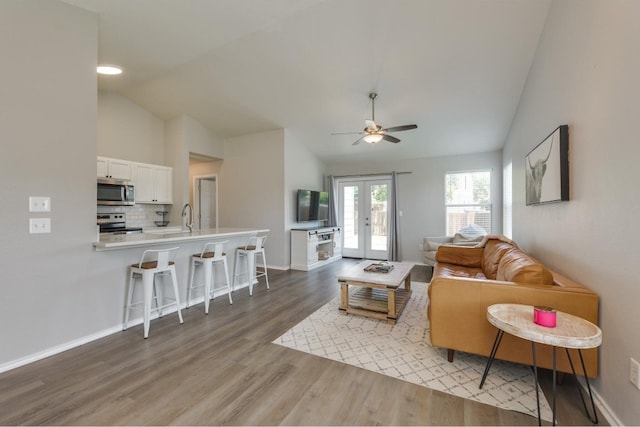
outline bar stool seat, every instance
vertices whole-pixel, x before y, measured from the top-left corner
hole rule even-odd
[[[174,248],[155,250],[145,250],[143,253],[139,262],[129,266],[129,278],[127,286],[127,297],[123,323],[123,330],[128,329],[130,310],[138,305],[143,305],[144,338],[148,337],[150,326],[151,307],[153,302],[155,302],[155,309],[161,317],[164,309],[175,304],[177,309],[180,324],[183,324],[183,320],[180,308],[179,293],[177,284],[174,259],[179,248],[174,246]],[[156,281],[156,276],[163,277],[167,275],[171,277],[172,285],[174,296],[171,303],[164,304],[164,300],[162,288]],[[134,289],[137,279],[142,279],[143,291],[143,298],[141,301],[133,302]]]
[[[252,297],[254,282],[258,282],[258,277],[265,277],[266,288],[269,289],[267,266],[265,255],[264,246],[267,236],[255,236],[250,238],[250,239],[246,245],[236,248],[234,267],[234,277],[233,285],[234,291],[238,277],[246,275],[249,283],[249,292]],[[239,271],[239,267],[240,261],[244,258],[246,261],[247,269],[244,271]],[[260,255],[262,259],[263,266],[262,270],[257,270],[257,256]]]
[[[229,241],[221,241],[219,242],[209,242],[204,245],[202,252],[198,253],[192,255],[189,273],[189,284],[187,294],[186,306],[189,307],[190,303],[192,290],[200,287],[204,287],[204,296],[205,314],[208,314],[209,310],[210,300],[214,298],[215,291],[226,289],[230,305],[233,304],[231,293],[231,283],[229,279],[227,260],[226,253],[224,253],[224,246]],[[226,281],[224,286],[215,288],[215,279],[213,269],[214,264],[222,264]],[[199,266],[203,267],[203,284],[200,285],[194,284],[194,279],[196,270]]]

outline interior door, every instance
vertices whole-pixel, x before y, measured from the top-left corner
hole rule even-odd
[[[216,177],[197,177],[194,181],[194,200],[195,220],[197,227],[201,229],[216,228],[217,226],[217,182]]]
[[[339,194],[339,217],[343,230],[343,256],[346,257],[385,260],[389,259],[388,240],[389,210],[387,204],[391,183],[390,179],[372,179],[368,180],[348,180],[340,181],[338,186]]]

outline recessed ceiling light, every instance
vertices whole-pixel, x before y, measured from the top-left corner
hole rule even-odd
[[[98,74],[109,75],[118,75],[122,73],[122,68],[118,66],[114,65],[104,64],[102,64],[97,66],[97,72]]]

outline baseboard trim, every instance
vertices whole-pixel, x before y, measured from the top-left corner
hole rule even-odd
[[[116,333],[122,332],[122,323],[95,333],[37,352],[11,361],[0,364],[0,373],[6,372],[72,349]],[[139,317],[130,319],[128,328],[140,325],[144,322],[141,314]],[[204,296],[191,299],[190,307],[204,303]],[[163,311],[163,316],[174,313],[178,310],[174,306]],[[214,292],[214,297],[219,297],[226,296],[226,292]],[[235,291],[249,287],[248,283],[237,286]],[[159,318],[158,313],[152,313],[151,320]],[[186,303],[181,303],[181,310],[186,310]]]
[[[622,422],[621,422],[613,411],[603,398],[593,387],[591,384],[591,390],[594,398],[594,402],[596,406],[600,411],[607,421],[610,426],[623,426]],[[589,397],[588,390],[586,383],[583,378],[578,377],[578,381],[584,392],[585,398],[588,402]]]
[[[0,373],[12,370],[17,368],[46,358],[80,346],[116,333],[123,330],[121,325],[120,325],[97,332],[62,344],[15,360],[0,364]]]

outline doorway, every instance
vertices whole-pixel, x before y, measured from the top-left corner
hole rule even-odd
[[[217,175],[207,175],[205,176],[197,176],[193,178],[194,221],[195,228],[201,229],[218,228],[218,188]]]
[[[388,208],[389,192],[392,191],[391,179],[377,177],[370,179],[342,179],[338,181],[338,215],[343,228],[343,256],[346,257],[385,260],[389,260],[389,234],[390,212]]]

